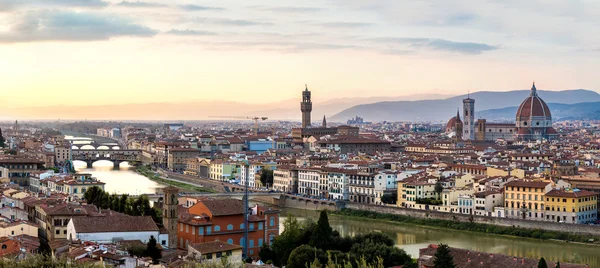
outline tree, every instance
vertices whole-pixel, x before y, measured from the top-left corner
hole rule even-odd
[[[355,243],[350,250],[349,254],[354,263],[355,262],[363,260],[369,263],[376,263],[380,257],[383,262],[384,267],[388,267],[404,265],[412,262],[411,257],[403,250],[394,246],[394,242],[389,236],[378,233],[373,233],[363,236],[355,240]]]
[[[0,147],[4,147],[5,145],[5,138],[3,137],[1,127],[0,130]]]
[[[434,265],[435,268],[454,268],[456,267],[453,261],[453,257],[451,256],[449,248],[447,244],[439,244],[437,250],[435,254]]]
[[[268,188],[269,185],[273,186],[273,170],[267,169],[269,168],[265,168],[261,170],[260,180],[262,185]]]
[[[158,264],[160,258],[162,257],[160,249],[158,249],[157,244],[157,242],[153,235],[152,237],[151,235],[149,242],[147,243],[146,254],[148,256],[152,258],[153,262],[153,264]]]
[[[329,223],[327,214],[325,210],[321,211],[319,219],[316,226],[313,231],[311,237],[309,244],[314,247],[320,249],[327,250],[331,244],[331,241],[333,237],[333,231]]]
[[[555,268],[560,268],[560,263],[559,260],[556,264]]]
[[[435,185],[434,191],[437,193],[438,197],[439,200],[441,196],[441,194],[444,188],[443,187],[441,183],[442,182],[437,181]]]
[[[381,202],[385,204],[396,204],[397,202],[397,192],[394,192],[390,194],[384,194],[381,198]]]
[[[538,268],[548,268],[547,264],[544,258],[543,257],[539,260],[538,264]]]
[[[301,245],[293,250],[289,256],[286,267],[291,268],[302,268],[306,267],[312,263],[316,258],[322,263],[327,262],[327,257],[324,252],[325,251],[306,245]]]

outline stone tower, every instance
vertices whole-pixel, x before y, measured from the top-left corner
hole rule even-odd
[[[462,133],[463,135],[463,124],[461,120],[460,119],[459,109],[457,107],[457,111],[455,123],[455,133],[456,133],[455,137],[455,141],[458,142],[462,140],[463,138]]]
[[[322,128],[327,128],[327,124],[325,114],[323,118]]]
[[[303,98],[301,103],[302,121],[302,128],[309,128],[311,125],[311,116],[312,108],[311,93],[312,92],[308,91],[306,84],[305,86],[305,91],[302,92],[302,96]]]
[[[179,189],[175,187],[169,186],[163,189],[164,194],[163,201],[163,224],[169,235],[168,240],[168,248],[177,248],[177,234],[178,212],[178,193]]]
[[[463,135],[462,135],[464,140],[475,140],[475,116],[474,118],[475,110],[475,100],[470,98],[470,96],[463,100]]]

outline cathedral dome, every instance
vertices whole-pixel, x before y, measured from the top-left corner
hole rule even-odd
[[[537,91],[534,84],[533,84],[530,95],[522,102],[517,111],[516,117],[517,121],[528,120],[532,117],[543,117],[551,119],[551,115],[550,110],[545,102],[537,95]]]
[[[460,118],[459,112],[457,110],[457,115],[449,120],[446,126],[446,132],[451,132],[456,131],[456,128],[457,124],[458,124],[462,125],[462,121]]]

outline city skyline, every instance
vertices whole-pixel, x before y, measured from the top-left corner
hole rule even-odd
[[[321,101],[340,97],[383,96],[402,96],[416,94],[462,95],[469,91],[503,91],[523,89],[535,79],[543,89],[555,90],[583,88],[597,91],[599,85],[594,72],[600,64],[593,59],[600,53],[600,39],[588,33],[599,23],[593,19],[600,9],[600,4],[585,1],[565,4],[538,1],[471,4],[467,2],[441,3],[381,1],[377,3],[365,1],[309,1],[304,3],[260,1],[249,4],[239,1],[189,1],[174,3],[163,1],[72,0],[68,1],[9,0],[0,3],[0,20],[5,26],[0,28],[0,83],[5,100],[3,107],[14,109],[33,107],[223,101],[264,104],[296,99],[305,82]]]

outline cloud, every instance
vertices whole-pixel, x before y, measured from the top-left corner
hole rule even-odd
[[[277,12],[298,13],[309,13],[318,12],[324,10],[323,8],[313,7],[273,7],[271,8],[262,8],[262,10],[272,11]]]
[[[427,38],[376,38],[374,41],[386,44],[399,45],[407,46],[413,48],[424,48],[458,53],[463,54],[480,54],[483,52],[499,49],[501,47],[481,43],[465,42],[457,42],[443,39]]]
[[[195,30],[187,29],[179,30],[181,29],[173,29],[165,33],[170,34],[184,36],[212,36],[217,35],[217,33],[208,31]]]
[[[89,7],[94,8],[107,6],[109,3],[103,0],[0,0],[0,12],[7,12],[15,10],[22,7],[37,7],[44,6],[79,7]]]
[[[195,5],[191,4],[188,4],[184,5],[179,5],[178,7],[185,10],[192,11],[204,11],[211,10],[216,11],[225,10],[224,8],[220,7],[214,7]]]
[[[265,26],[273,25],[273,23],[267,22],[254,21],[238,19],[213,18],[194,18],[195,22],[211,24],[229,26],[256,26],[260,25]]]
[[[359,28],[372,26],[374,24],[369,23],[355,22],[331,22],[327,23],[322,23],[318,25],[329,28]]]
[[[148,7],[167,7],[167,5],[163,4],[147,2],[137,1],[123,1],[119,3],[116,5],[120,6],[136,8],[137,7],[143,8]]]
[[[10,31],[4,33],[0,33],[0,43],[13,43],[28,42],[51,41],[83,41],[106,40],[116,37],[123,36],[128,36],[147,37],[156,35],[157,31],[145,26],[137,24],[125,19],[119,17],[103,15],[95,13],[55,11],[31,11],[23,15],[18,22],[12,25]]]

